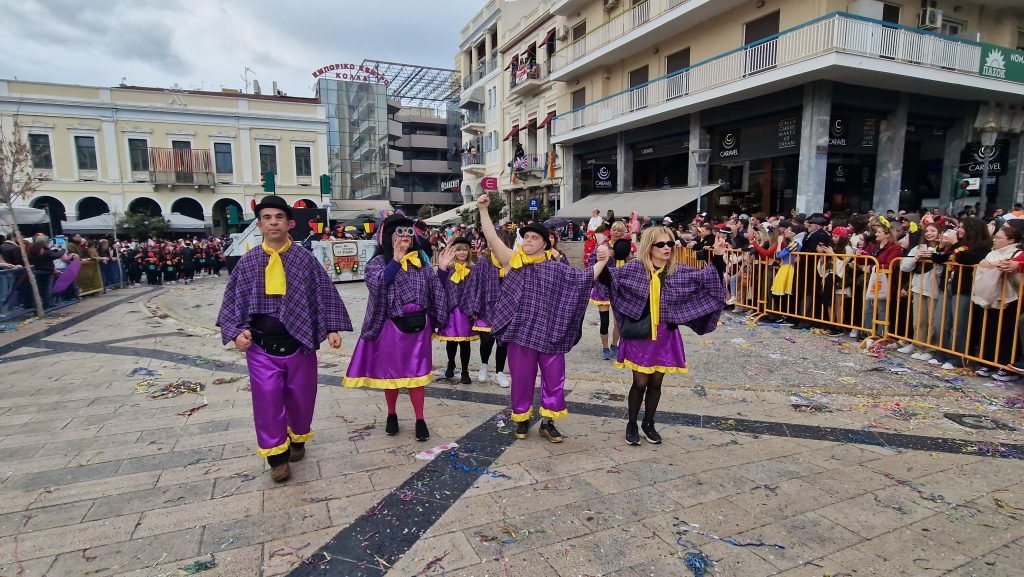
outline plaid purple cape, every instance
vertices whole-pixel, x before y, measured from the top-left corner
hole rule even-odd
[[[345,305],[322,265],[311,253],[295,243],[289,250],[281,254],[287,286],[285,295],[265,295],[265,271],[270,256],[260,247],[253,248],[240,259],[229,277],[217,321],[224,345],[232,341],[244,330],[248,329],[252,315],[261,314],[275,317],[283,323],[290,335],[311,350],[317,350],[329,332],[352,331],[353,327]]]
[[[451,274],[445,275],[441,282],[447,297],[448,303],[451,309],[458,307],[462,313],[468,317],[473,315],[469,311],[477,307],[476,296],[473,283],[479,265],[473,265],[470,269],[470,274],[459,283],[454,283],[451,279]],[[453,268],[449,269],[449,273],[454,272],[454,264]]]
[[[582,322],[588,304],[589,292],[593,285],[593,269],[579,270],[559,261],[549,260],[544,262],[510,270],[503,280],[491,319],[492,333],[499,342],[511,343],[530,348],[544,354],[563,354],[568,352],[582,337]]]
[[[450,310],[450,305],[437,271],[426,263],[419,269],[410,267],[408,271],[399,271],[390,284],[385,284],[383,278],[384,270],[388,264],[383,256],[377,255],[369,261],[364,270],[364,278],[369,294],[367,308],[360,337],[367,340],[377,340],[386,319],[402,316],[402,307],[408,304],[417,304],[423,307],[430,316],[432,328],[440,328],[446,326]]]
[[[493,311],[494,305],[498,297],[501,285],[500,270],[491,263],[489,258],[481,258],[473,268],[468,280],[471,288],[470,294],[471,298],[466,299],[465,304],[459,306],[465,306],[462,310],[467,316],[475,317],[489,324]]]
[[[660,323],[689,326],[696,334],[705,334],[715,330],[725,303],[725,288],[722,276],[713,265],[700,270],[678,264],[676,272],[662,280],[660,312]],[[626,317],[637,319],[643,316],[644,308],[649,304],[650,280],[643,264],[638,260],[633,260],[620,267],[610,268],[612,309],[617,323],[621,326]]]

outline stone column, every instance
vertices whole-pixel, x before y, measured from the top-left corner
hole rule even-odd
[[[1023,170],[1024,164],[1024,139],[1019,134],[1015,135],[1002,134],[1000,138],[1009,138],[1009,157],[1007,171],[1005,175],[998,177],[998,186],[994,198],[990,201],[995,203],[997,207],[1004,208],[1008,213],[1012,206],[1015,202],[1021,202],[1021,197],[1024,192],[1020,186],[1024,181]]]
[[[490,30],[485,31],[485,52],[484,61],[488,64],[490,61],[492,52],[494,49],[492,35]]]
[[[566,206],[577,201],[581,198],[581,177],[582,165],[579,159],[574,153],[573,145],[561,145],[561,155],[563,182],[561,190],[561,200],[562,206]]]
[[[872,206],[878,213],[883,213],[888,209],[899,210],[900,192],[907,125],[909,95],[902,92],[897,109],[880,122],[876,167],[874,194]]]
[[[616,192],[628,192],[632,191],[632,167],[633,169],[632,149],[626,142],[624,133],[620,132],[617,136],[617,177]]]
[[[687,185],[691,187],[697,186],[698,180],[698,168],[692,153],[693,150],[709,147],[709,137],[707,131],[701,128],[700,111],[690,114],[689,142],[688,159],[688,176]],[[700,176],[700,180],[704,185],[708,185],[708,167],[706,164]]]
[[[955,180],[957,174],[961,171],[959,166],[961,153],[967,141],[970,130],[970,121],[964,117],[956,120],[951,128],[947,131],[944,151],[942,175],[940,185],[939,208],[946,212],[951,208],[954,200]]]
[[[796,207],[797,212],[808,214],[824,211],[825,186],[827,177],[829,132],[831,118],[832,82],[819,81],[805,85],[803,105]]]

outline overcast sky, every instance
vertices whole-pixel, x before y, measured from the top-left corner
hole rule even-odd
[[[124,78],[129,85],[168,87],[177,83],[182,89],[242,88],[244,68],[250,68],[266,93],[275,79],[281,89],[293,96],[312,96],[312,71],[332,63],[358,63],[367,58],[452,69],[460,29],[483,4],[483,0],[290,0],[0,0],[0,78],[115,87]]]

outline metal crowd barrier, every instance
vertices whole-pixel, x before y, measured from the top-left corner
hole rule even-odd
[[[894,260],[888,268],[882,268],[873,256],[817,253],[797,253],[791,269],[792,281],[775,283],[783,269],[778,259],[761,259],[746,250],[727,251],[725,280],[730,299],[736,308],[748,310],[753,318],[780,316],[817,325],[858,332],[862,337],[903,341],[930,352],[940,352],[952,357],[1002,368],[1024,359],[1024,337],[1019,333],[1024,325],[1024,275],[1016,273],[984,273],[979,278],[985,286],[975,286],[973,282],[981,268],[951,263],[939,266],[928,260],[912,261],[906,257]],[[709,262],[696,251],[678,246],[674,255],[678,263],[702,269]]]
[[[892,301],[893,313],[884,335],[888,339],[897,339],[930,351],[939,351],[957,359],[969,360],[997,367],[1003,367],[1024,358],[1024,354],[1019,354],[1022,344],[1020,329],[1024,312],[1024,289],[1020,273],[996,273],[994,269],[983,265],[935,264],[929,260],[904,257],[893,261],[895,297]]]

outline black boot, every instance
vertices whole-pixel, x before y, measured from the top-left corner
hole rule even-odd
[[[385,433],[390,436],[396,435],[399,431],[398,418],[396,414],[389,414],[387,417],[385,429]]]
[[[425,441],[430,438],[430,434],[425,420],[417,419],[415,423],[415,437],[417,441]]]
[[[516,438],[521,439],[526,439],[528,436],[530,426],[530,422],[527,418],[527,420],[519,421],[516,426],[515,434]]]

